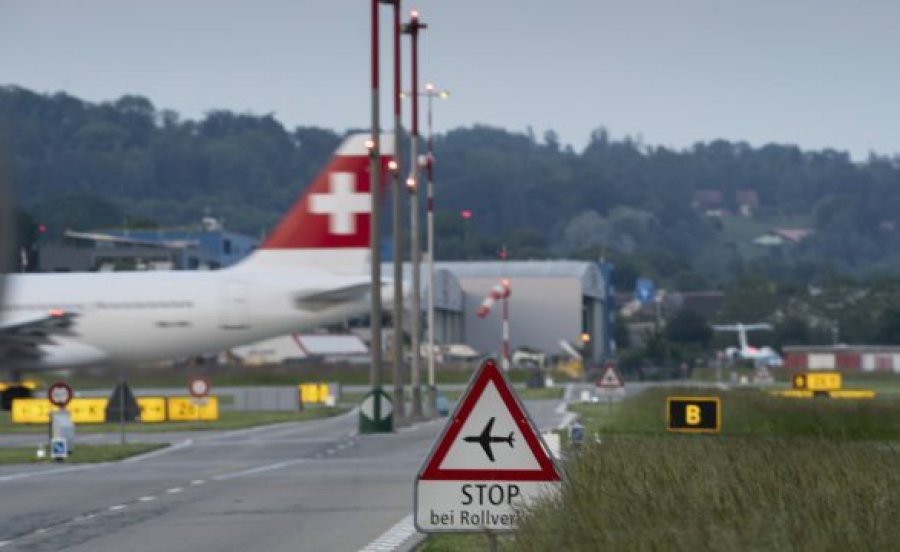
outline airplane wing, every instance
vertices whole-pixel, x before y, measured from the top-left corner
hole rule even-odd
[[[766,323],[760,323],[756,324],[750,324],[743,326],[747,330],[754,330],[758,329],[765,330],[773,330],[773,325]]]
[[[735,325],[712,325],[712,328],[717,331],[737,331],[740,329],[739,326]]]
[[[371,285],[368,281],[364,283],[357,283],[337,288],[330,289],[323,291],[316,291],[298,295],[295,299],[295,304],[298,308],[309,311],[316,312],[324,310],[345,303],[364,299],[371,289]]]
[[[34,358],[38,356],[37,348],[41,345],[52,343],[52,335],[64,334],[72,325],[78,314],[55,309],[48,311],[39,311],[18,313],[0,318],[0,359],[14,356],[17,357]]]

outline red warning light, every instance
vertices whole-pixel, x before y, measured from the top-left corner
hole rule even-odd
[[[465,219],[467,220],[472,218],[474,213],[470,210],[466,209],[465,210],[461,210],[460,213],[461,218]]]

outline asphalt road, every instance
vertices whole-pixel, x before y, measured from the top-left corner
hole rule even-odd
[[[0,466],[0,551],[169,551],[192,550],[237,552],[251,550],[331,551],[388,550],[411,535],[412,498],[416,472],[446,419],[417,424],[388,435],[357,435],[357,417],[353,413],[333,418],[234,431],[131,436],[135,440],[171,439],[173,447],[118,463],[83,465]],[[528,411],[541,430],[554,429],[565,421],[564,401],[527,401]],[[12,444],[23,436],[0,436],[0,446]]]

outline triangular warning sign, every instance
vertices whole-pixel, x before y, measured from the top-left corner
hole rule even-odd
[[[419,474],[418,480],[443,481],[560,481],[560,476],[525,411],[510,388],[494,360],[488,358],[477,372]]]
[[[623,387],[624,383],[622,377],[621,377],[613,364],[607,364],[603,374],[597,383],[598,387],[608,388]]]

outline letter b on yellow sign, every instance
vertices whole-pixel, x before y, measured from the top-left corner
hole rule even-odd
[[[687,404],[686,407],[686,412],[685,417],[687,425],[692,426],[696,426],[700,424],[701,420],[701,410],[699,406],[695,404]]]
[[[701,432],[716,433],[720,431],[721,421],[721,404],[718,397],[668,397],[666,413],[667,419],[667,430],[678,432]]]

